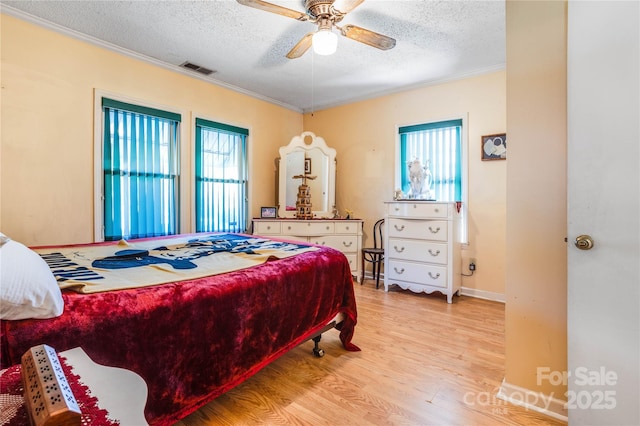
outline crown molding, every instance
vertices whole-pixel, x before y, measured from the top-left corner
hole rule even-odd
[[[24,12],[4,4],[0,4],[0,12],[17,18],[33,24],[73,38],[114,52],[165,69],[193,78],[260,100],[297,112],[302,113],[302,109],[230,84],[217,80],[213,78],[199,75],[175,65],[164,62],[151,57],[140,54],[130,50],[82,33]]]

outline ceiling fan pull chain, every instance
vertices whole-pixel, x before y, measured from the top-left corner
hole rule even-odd
[[[314,112],[314,94],[315,84],[314,71],[315,55],[312,51],[311,66],[312,70],[311,71],[311,115],[313,118]]]

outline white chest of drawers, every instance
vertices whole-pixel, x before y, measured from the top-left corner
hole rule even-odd
[[[276,236],[282,238],[331,247],[344,253],[348,260],[351,268],[351,272],[356,278],[360,276],[359,266],[361,262],[362,234],[363,221],[358,219],[348,220],[315,219],[309,220],[285,219],[253,219],[253,234],[265,236]]]
[[[396,201],[386,203],[385,228],[385,255],[384,280],[385,292],[394,284],[411,291],[430,293],[437,291],[446,295],[448,304],[452,302],[452,296],[461,289],[461,267],[459,235],[460,216],[454,203],[419,201]]]

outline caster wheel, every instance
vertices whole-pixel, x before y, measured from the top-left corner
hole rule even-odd
[[[323,349],[315,349],[314,348],[313,353],[316,357],[322,357],[326,354],[325,353]]]

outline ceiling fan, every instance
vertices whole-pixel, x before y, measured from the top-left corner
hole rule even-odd
[[[337,25],[347,14],[361,4],[365,0],[305,0],[305,13],[260,0],[236,0],[241,4],[281,15],[301,21],[306,21],[318,24],[318,31],[306,34],[287,54],[287,58],[292,59],[300,57],[313,45],[316,53],[328,55],[335,52],[338,37],[332,31],[333,27],[337,28],[343,36],[382,50],[388,50],[395,46],[396,40],[390,37],[353,25],[345,25],[341,27]]]

